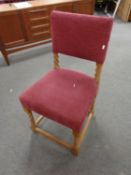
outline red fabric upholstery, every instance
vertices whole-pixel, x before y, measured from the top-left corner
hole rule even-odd
[[[63,69],[57,69],[59,70],[54,70],[50,72],[44,77],[32,86],[27,90],[20,96],[20,100],[23,105],[31,110],[43,115],[72,129],[78,131],[81,129],[82,125],[92,103],[97,91],[97,87],[96,83],[94,79],[84,74],[77,72],[69,70]]]
[[[99,63],[103,63],[104,61],[108,45],[108,43],[112,26],[112,18],[108,17],[102,17],[79,14],[75,14],[56,11],[54,11],[51,16],[52,30],[53,47],[53,51],[57,53],[58,52],[69,55],[75,56],[81,58],[87,59]]]

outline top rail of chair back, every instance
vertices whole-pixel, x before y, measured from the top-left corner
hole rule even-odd
[[[110,17],[95,16],[89,15],[70,13],[67,12],[53,11],[51,15],[51,30],[53,45],[53,52],[56,53],[61,53],[93,61],[98,63],[101,64],[103,63],[105,59],[109,41],[113,22],[113,19]]]

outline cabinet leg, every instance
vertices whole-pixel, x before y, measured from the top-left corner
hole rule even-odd
[[[7,52],[5,50],[1,50],[3,56],[7,65],[10,65],[10,62],[9,61]]]

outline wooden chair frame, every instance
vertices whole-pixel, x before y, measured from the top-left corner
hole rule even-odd
[[[74,142],[71,144],[67,143],[63,140],[60,139],[55,136],[44,130],[39,127],[39,124],[44,117],[43,116],[39,116],[35,121],[32,111],[24,107],[24,111],[28,114],[30,120],[31,126],[32,131],[40,134],[57,143],[58,144],[59,144],[70,150],[74,155],[78,155],[80,150],[80,146],[84,138],[86,133],[87,133],[89,126],[90,123],[94,113],[95,99],[94,101],[89,112],[86,120],[83,127],[80,132],[72,131],[74,139]],[[97,64],[96,62],[96,66],[95,79],[97,83],[98,84],[99,84],[102,67],[102,64]],[[59,58],[58,53],[54,53],[54,69],[58,69],[60,67],[59,64]]]

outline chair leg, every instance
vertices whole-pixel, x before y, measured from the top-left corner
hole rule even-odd
[[[73,155],[78,155],[80,151],[80,146],[84,138],[92,118],[93,114],[92,112],[90,113],[89,114],[86,121],[84,126],[81,131],[78,132],[74,131],[73,132],[74,140],[73,144],[69,144],[62,140],[49,133],[46,131],[45,131],[38,127],[38,125],[43,118],[43,116],[39,116],[35,121],[32,113],[32,111],[24,107],[24,111],[28,114],[30,120],[31,126],[32,131],[40,134],[57,143],[63,146],[71,151]]]
[[[24,110],[27,114],[30,120],[31,126],[32,131],[35,132],[36,132],[36,126],[37,126],[34,119],[32,112],[33,111],[31,111],[26,108],[24,108]]]
[[[85,124],[81,131],[79,132],[77,132],[73,131],[74,139],[74,143],[71,149],[71,151],[74,155],[78,155],[80,151],[80,146],[84,139],[84,138],[87,133],[91,120],[93,116],[93,114],[94,113],[90,112],[85,122]]]
[[[90,109],[89,113],[92,113],[94,116],[95,107],[96,101],[96,97],[95,97],[94,101]]]
[[[95,108],[95,100],[93,104],[91,107],[90,112],[94,114]]]
[[[80,133],[73,131],[74,141],[73,145],[71,149],[72,154],[77,155],[79,154],[80,150]]]

